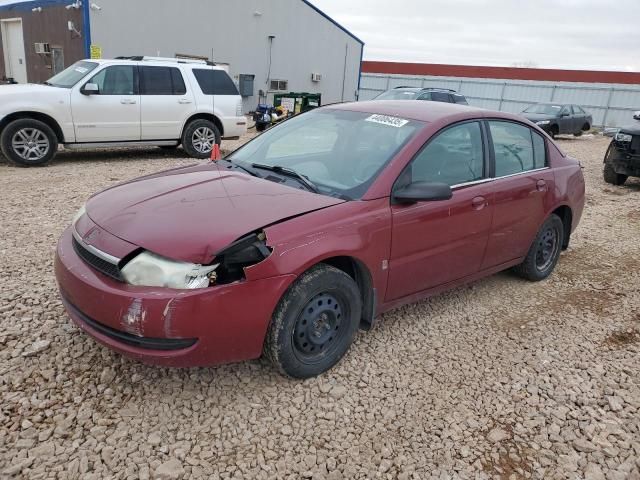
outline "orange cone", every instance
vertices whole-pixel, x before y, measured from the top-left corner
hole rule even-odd
[[[221,157],[220,148],[218,144],[214,144],[212,149],[211,156],[211,161],[216,161],[221,159]]]

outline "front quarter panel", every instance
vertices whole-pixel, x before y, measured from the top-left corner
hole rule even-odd
[[[299,276],[314,265],[332,257],[347,256],[357,259],[369,269],[378,299],[384,298],[388,273],[382,262],[389,257],[391,237],[390,210],[388,197],[376,200],[347,202],[313,212],[265,228],[268,245],[273,248],[273,252],[267,260],[246,269],[246,275],[248,280],[291,274]]]

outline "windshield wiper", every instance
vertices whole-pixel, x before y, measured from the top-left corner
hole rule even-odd
[[[46,81],[44,82],[43,83],[43,84],[48,86],[52,86],[52,84],[50,82]]]
[[[246,167],[245,167],[238,162],[234,162],[226,158],[218,161],[223,161],[227,162],[233,166],[233,167],[238,168],[244,171],[250,175],[255,177],[259,176],[257,174]]]
[[[274,166],[256,163],[251,164],[252,167],[271,171],[291,177],[296,179],[302,184],[310,191],[314,193],[319,193],[318,187],[305,176],[294,170],[283,166],[275,165]]]

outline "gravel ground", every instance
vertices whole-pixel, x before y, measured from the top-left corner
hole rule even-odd
[[[263,360],[207,369],[174,370],[149,367],[127,360],[94,343],[70,323],[58,299],[52,264],[56,240],[89,194],[125,179],[192,162],[167,151],[64,152],[49,168],[19,169],[0,162],[0,285],[0,476],[16,478],[96,479],[109,478],[387,479],[522,478],[610,480],[640,479],[640,181],[632,180],[623,188],[603,184],[600,164],[609,139],[587,136],[559,140],[561,147],[584,162],[589,200],[580,226],[551,279],[533,285],[505,272],[426,301],[386,313],[373,332],[360,333],[349,354],[336,368],[318,378],[300,382],[281,377]]]

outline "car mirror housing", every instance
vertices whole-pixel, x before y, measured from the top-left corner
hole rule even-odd
[[[453,194],[451,187],[445,183],[425,182],[415,182],[400,188],[393,193],[392,198],[393,203],[398,204],[409,204],[424,201],[441,201],[451,199]]]
[[[97,84],[93,83],[88,83],[83,86],[83,87],[81,91],[84,95],[88,95],[99,94],[99,88]]]

